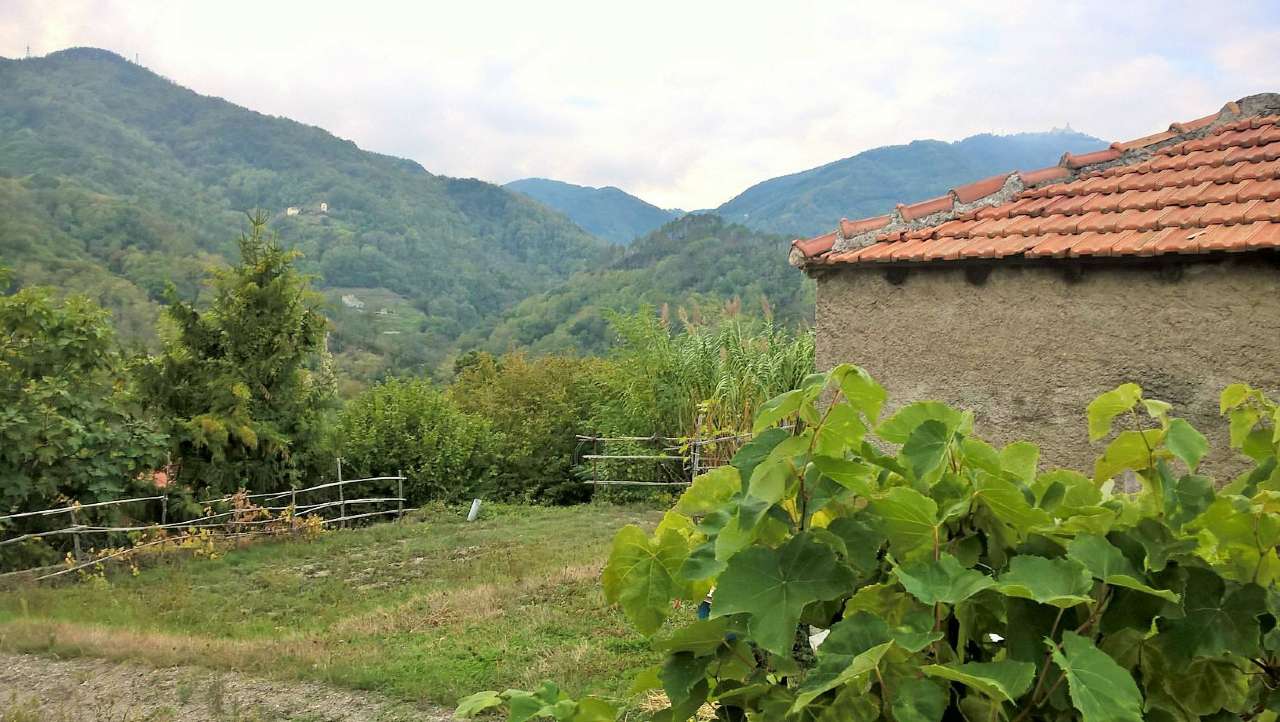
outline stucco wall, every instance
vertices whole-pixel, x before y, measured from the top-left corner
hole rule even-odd
[[[1089,472],[1103,444],[1091,445],[1086,434],[1085,407],[1097,394],[1130,380],[1140,383],[1148,396],[1165,400],[1209,437],[1212,448],[1205,470],[1225,475],[1241,468],[1227,449],[1226,425],[1218,413],[1218,395],[1226,384],[1240,380],[1271,391],[1280,390],[1280,269],[1273,260],[1244,255],[1224,261],[1187,264],[1179,274],[1162,273],[1151,267],[1090,266],[1071,279],[1061,266],[997,265],[980,285],[968,281],[962,268],[928,267],[910,269],[898,285],[890,282],[885,268],[834,270],[819,278],[817,297],[817,365],[824,370],[845,360],[860,364],[888,388],[893,406],[914,400],[938,399],[975,411],[977,435],[1000,444],[1025,438],[1042,446],[1042,466],[1067,466]]]

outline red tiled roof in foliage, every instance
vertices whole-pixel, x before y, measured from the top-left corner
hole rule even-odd
[[[1229,103],[1218,113],[1184,123],[1175,123],[1166,131],[1082,155],[1065,154],[1057,166],[984,179],[953,189],[944,196],[898,207],[888,215],[853,221],[842,220],[837,231],[811,239],[793,241],[792,264],[808,268],[859,264],[939,262],[967,259],[1112,257],[1172,254],[1206,254],[1280,248],[1280,94],[1262,94]]]

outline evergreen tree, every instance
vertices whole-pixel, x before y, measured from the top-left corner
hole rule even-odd
[[[170,420],[174,460],[180,481],[202,491],[225,493],[243,487],[258,491],[280,490],[302,480],[313,463],[325,436],[325,420],[333,398],[333,381],[324,346],[327,322],[319,310],[323,299],[294,265],[300,254],[283,249],[274,236],[267,236],[265,215],[251,216],[249,231],[240,237],[240,263],[232,268],[212,272],[213,299],[207,310],[179,300],[170,288],[164,350],[144,367],[143,378],[148,395]]]

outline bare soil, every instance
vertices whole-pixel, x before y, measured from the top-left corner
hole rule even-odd
[[[448,710],[419,708],[367,693],[339,690],[312,683],[287,683],[192,667],[155,668],[129,663],[86,658],[58,659],[33,655],[0,654],[0,722],[243,722],[443,722],[452,718]]]

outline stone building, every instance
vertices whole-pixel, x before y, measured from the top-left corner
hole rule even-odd
[[[1026,438],[1041,444],[1043,465],[1090,469],[1103,444],[1089,444],[1084,408],[1094,396],[1128,380],[1141,384],[1150,396],[1168,401],[1211,439],[1210,472],[1225,473],[1237,466],[1227,449],[1225,420],[1218,415],[1218,395],[1225,385],[1237,381],[1280,392],[1280,95],[1266,93],[1226,104],[1220,112],[1096,152],[1064,156],[1057,166],[988,178],[874,218],[842,222],[831,234],[793,242],[790,261],[817,280],[817,360],[820,370],[848,360],[864,366],[887,387],[895,403],[934,398],[974,410],[977,434],[997,443]]]

